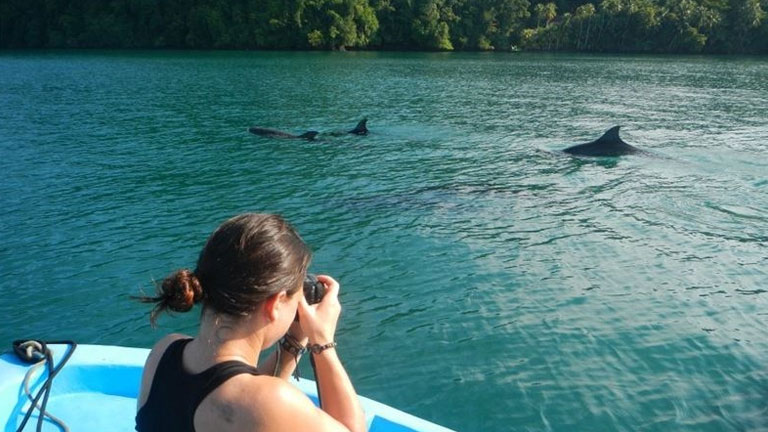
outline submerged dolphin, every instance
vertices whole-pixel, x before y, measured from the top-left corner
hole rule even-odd
[[[281,131],[277,130],[270,129],[257,127],[250,127],[248,130],[250,133],[261,136],[276,138],[286,138],[299,139],[314,140],[318,132],[316,131],[308,131],[300,135],[296,135]]]
[[[300,135],[296,135],[281,131],[272,129],[256,127],[249,127],[248,131],[256,135],[274,138],[286,138],[299,139],[314,140],[320,132],[316,131],[308,131]],[[367,126],[367,118],[363,118],[356,126],[354,129],[346,131],[328,132],[324,132],[323,135],[338,136],[346,134],[367,135],[368,131]]]
[[[645,153],[645,152],[624,142],[619,136],[619,132],[620,126],[615,126],[604,133],[604,135],[598,139],[588,143],[571,146],[562,151],[572,155],[580,156],[603,157],[612,157],[630,154]]]

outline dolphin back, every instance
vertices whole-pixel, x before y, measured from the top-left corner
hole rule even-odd
[[[247,130],[251,133],[257,135],[271,137],[285,137],[287,138],[294,137],[296,136],[282,131],[272,129],[257,127],[251,127]]]
[[[263,135],[267,134],[269,130],[264,128],[256,127],[249,127],[248,130],[251,133],[257,135]]]
[[[635,153],[640,150],[624,142],[619,135],[620,126],[614,126],[608,130],[597,140],[587,143],[569,147],[563,150],[563,152],[574,155],[583,156],[602,157],[600,156],[612,157]]]
[[[257,127],[251,127],[247,129],[250,133],[261,136],[279,138],[288,138],[312,140],[318,135],[318,131],[308,131],[300,135],[296,135],[281,131],[272,129]]]

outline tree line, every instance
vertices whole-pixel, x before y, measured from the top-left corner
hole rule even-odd
[[[180,49],[306,49],[456,50],[632,52],[681,53],[768,53],[768,0],[533,0],[0,0],[0,48],[147,48]]]

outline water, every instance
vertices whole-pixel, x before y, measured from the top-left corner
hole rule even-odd
[[[80,342],[148,347],[166,331],[195,332],[197,313],[163,318],[159,331],[148,328],[147,308],[128,299],[177,268],[192,266],[207,235],[225,218],[248,209],[281,213],[294,223],[316,253],[312,269],[340,279],[344,311],[338,334],[339,350],[359,393],[460,431],[622,430],[627,431],[768,430],[768,114],[768,58],[747,58],[486,54],[319,53],[0,52],[0,248],[0,343],[6,347],[15,337],[72,338]],[[593,139],[617,123],[625,140],[658,156],[591,161],[565,157],[556,150]],[[351,129],[362,116],[369,116],[369,137],[344,136],[312,142],[270,140],[247,134],[245,128],[255,125],[292,131]]]

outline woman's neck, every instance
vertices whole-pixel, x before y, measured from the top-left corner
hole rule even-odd
[[[263,329],[251,322],[252,317],[244,317],[237,321],[228,317],[224,317],[211,313],[204,313],[201,323],[198,336],[190,344],[190,353],[197,360],[208,365],[214,364],[229,360],[238,360],[254,366],[258,363],[259,354],[263,348]]]

